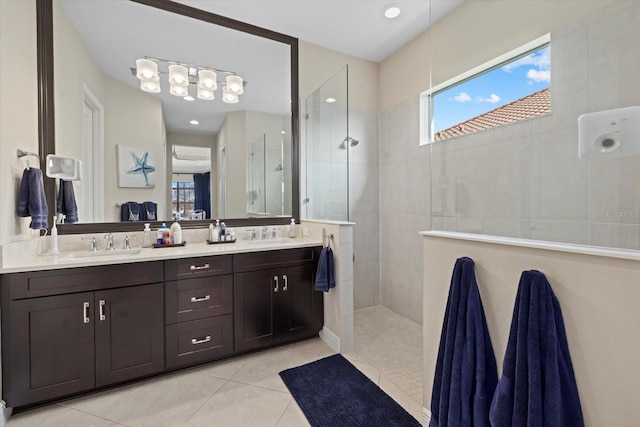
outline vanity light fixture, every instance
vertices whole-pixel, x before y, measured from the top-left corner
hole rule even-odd
[[[236,72],[195,65],[191,65],[176,61],[150,57],[144,57],[136,61],[135,75],[141,82],[141,90],[152,93],[157,93],[161,91],[159,74],[168,74],[169,91],[172,95],[179,96],[188,101],[194,101],[193,97],[189,95],[189,85],[192,84],[196,86],[197,91],[196,95],[198,99],[207,100],[215,100],[215,92],[221,84],[223,94],[222,101],[228,103],[239,103],[239,95],[243,94],[245,82]],[[158,63],[164,63],[168,64],[166,73],[158,70]],[[226,74],[224,82],[218,80],[218,74]]]
[[[383,14],[386,18],[391,19],[393,19],[399,16],[401,12],[399,5],[394,3],[395,4],[390,4],[385,6],[383,9]]]

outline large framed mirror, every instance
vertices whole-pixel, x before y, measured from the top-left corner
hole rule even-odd
[[[298,42],[295,38],[191,7],[185,2],[142,0],[104,1],[37,0],[38,26],[38,68],[40,99],[40,152],[43,163],[47,154],[73,157],[83,161],[83,180],[73,183],[79,219],[77,223],[58,225],[60,233],[82,233],[139,230],[146,210],[151,206],[156,210],[149,217],[154,224],[180,218],[185,228],[203,227],[213,218],[224,219],[228,225],[265,224],[287,224],[291,217],[299,219],[299,173]],[[144,90],[145,82],[139,76],[138,58],[154,62],[158,69],[155,82],[161,92]],[[175,97],[168,66],[177,64],[187,69],[186,93]],[[200,69],[217,72],[214,99],[200,96]],[[243,77],[241,94],[227,104],[222,93],[228,84],[227,74]],[[50,212],[54,211],[60,183],[52,179],[44,179]],[[141,210],[141,215],[124,215],[135,203]],[[148,169],[139,174],[141,164]]]

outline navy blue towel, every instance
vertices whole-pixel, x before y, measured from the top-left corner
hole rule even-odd
[[[331,248],[327,246],[322,248],[317,268],[315,280],[315,291],[321,291],[328,292],[330,289],[335,287],[334,260],[333,252]]]
[[[559,303],[543,273],[534,270],[523,272],[520,280],[507,347],[503,364],[503,372],[491,404],[490,417],[493,427],[512,426],[547,426],[552,427],[573,426],[580,427],[584,426],[583,417]]]
[[[30,229],[44,229],[48,228],[48,208],[44,191],[43,177],[41,169],[36,168],[28,168],[24,170],[22,179],[20,185],[17,207],[17,216],[22,217],[31,217]]]
[[[141,210],[142,210],[141,206],[139,203],[132,201],[121,204],[121,221],[125,222],[128,221],[138,221],[142,220]]]
[[[147,201],[142,203],[142,220],[156,221],[157,219],[157,204],[151,201]]]
[[[474,271],[474,262],[470,258],[464,257],[456,260],[450,286],[440,342],[431,399],[431,427],[489,426],[489,404],[497,383],[497,367]]]
[[[66,223],[74,223],[78,222],[78,211],[72,182],[63,180],[61,179],[58,191],[57,202],[57,207],[56,211],[64,215]]]

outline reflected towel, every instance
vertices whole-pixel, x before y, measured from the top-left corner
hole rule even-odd
[[[141,212],[141,206],[139,203],[132,201],[121,204],[121,221],[125,222],[128,221],[140,221],[141,219],[140,210]]]
[[[332,249],[328,246],[322,248],[317,268],[315,280],[315,291],[321,291],[328,292],[330,289],[335,287],[334,258]]]
[[[36,168],[28,168],[24,170],[22,179],[20,185],[17,207],[17,216],[22,217],[26,217],[31,216],[32,220],[30,224],[30,229],[44,229],[48,228],[48,208],[44,191],[43,177],[41,169]]]
[[[490,416],[493,427],[512,426],[584,426],[580,402],[559,303],[543,273],[533,270],[523,272],[520,281],[515,303],[509,338],[503,364],[503,373],[491,403]]]
[[[156,221],[157,219],[157,205],[155,202],[149,201],[145,201],[147,202],[143,202],[142,219],[145,220]]]
[[[429,425],[433,427],[456,426],[489,426],[489,403],[497,382],[497,367],[474,271],[474,262],[470,258],[464,257],[456,260],[451,281],[439,347],[431,400],[432,417]]]
[[[65,223],[74,223],[78,222],[78,211],[72,182],[63,180],[61,179],[58,191],[57,204],[57,212],[65,215]]]

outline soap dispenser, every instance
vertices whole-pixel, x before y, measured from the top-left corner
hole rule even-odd
[[[179,245],[183,243],[182,240],[181,228],[180,224],[176,221],[175,220],[170,229],[172,244]]]
[[[57,222],[57,216],[53,216],[53,224],[51,230],[51,244],[49,252],[50,255],[55,255],[59,254],[58,247],[58,233],[56,224]]]
[[[291,223],[289,227],[289,237],[291,238],[295,238],[297,237],[295,220],[293,217],[291,220]]]
[[[145,227],[143,231],[143,236],[142,247],[146,248],[152,246],[151,235],[150,223],[145,223],[144,225]]]

